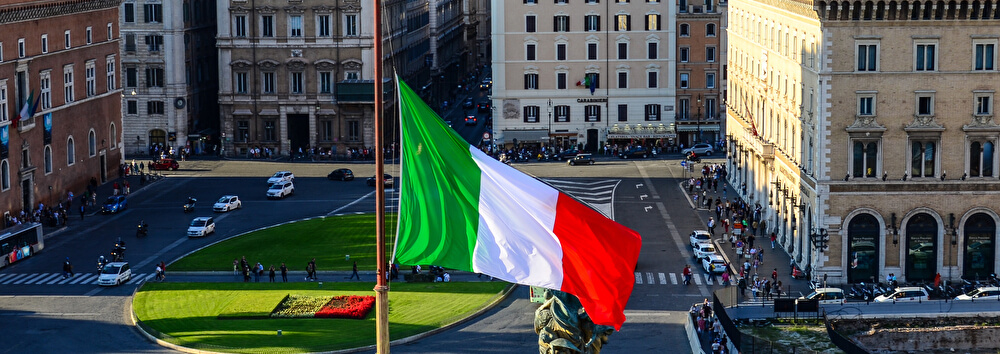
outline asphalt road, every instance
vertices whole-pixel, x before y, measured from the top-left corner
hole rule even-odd
[[[63,259],[70,256],[79,272],[93,272],[98,254],[108,254],[118,236],[127,241],[127,256],[137,274],[151,274],[155,262],[171,261],[210,242],[264,226],[310,216],[373,211],[373,191],[363,180],[375,172],[372,164],[281,163],[253,161],[189,161],[160,181],[132,194],[129,209],[120,214],[91,216],[48,238],[45,250],[28,260],[0,270],[0,341],[0,352],[48,352],[101,353],[168,352],[138,336],[130,325],[127,302],[137,285],[129,284],[114,288],[101,288],[94,285],[58,284],[59,279],[43,276],[42,284],[3,284],[13,274],[57,274]],[[626,311],[627,321],[621,331],[611,336],[605,352],[690,352],[683,331],[684,314],[691,304],[703,300],[716,285],[709,285],[707,278],[687,287],[676,283],[682,268],[691,258],[686,235],[701,222],[677,188],[677,178],[685,177],[676,159],[630,160],[599,158],[597,166],[574,166],[553,162],[515,164],[520,169],[566,189],[568,193],[612,211],[617,220],[643,234],[643,247],[637,270],[636,284]],[[425,353],[510,352],[536,352],[538,339],[531,328],[535,306],[527,301],[527,290],[522,287],[502,305],[473,321],[412,344],[392,348],[397,352]],[[189,239],[183,235],[187,224],[194,216],[211,215],[210,204],[222,194],[237,194],[243,201],[243,209],[216,215],[217,233],[204,239]],[[284,200],[265,200],[266,177],[275,171],[288,169],[296,173],[296,194]],[[351,182],[328,181],[325,177],[330,170],[344,166],[352,168],[358,178]],[[198,210],[185,215],[180,207],[189,195],[199,199]],[[150,236],[136,239],[135,226],[141,218],[151,225]],[[387,167],[388,174],[399,175],[395,167]]]

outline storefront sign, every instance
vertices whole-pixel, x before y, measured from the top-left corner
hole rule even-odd
[[[597,103],[606,102],[609,100],[606,98],[581,98],[576,100],[579,103]]]
[[[608,134],[608,139],[675,139],[678,135],[671,133],[665,133],[661,134]]]

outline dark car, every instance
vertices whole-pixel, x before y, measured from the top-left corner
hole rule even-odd
[[[104,214],[111,214],[120,212],[127,208],[128,205],[126,197],[122,195],[117,196],[109,196],[106,200],[102,205],[101,212]]]
[[[179,164],[173,159],[166,158],[168,159],[161,159],[154,162],[150,164],[153,170],[175,170],[175,171],[179,168]]]
[[[485,91],[490,89],[491,87],[491,83],[487,82],[486,82],[479,84],[479,89]]]
[[[576,150],[568,150],[556,154],[552,157],[555,159],[559,161],[575,158],[578,154],[580,154],[580,151]]]
[[[636,158],[644,158],[648,156],[648,152],[644,148],[640,147],[634,147],[619,154],[619,157],[623,159]]]
[[[481,112],[489,112],[490,110],[490,102],[488,101],[481,101],[477,106],[478,111]]]
[[[388,174],[384,174],[383,179],[383,186],[386,187],[392,187],[394,183],[393,180],[392,176]],[[373,176],[368,178],[366,182],[368,186],[375,187],[376,183],[376,178],[377,177]]]
[[[466,99],[463,103],[463,108],[466,109],[471,109],[475,107],[475,104],[471,98],[470,99]]]
[[[354,175],[352,170],[345,168],[335,170],[328,174],[328,179],[333,180],[350,181],[354,179]]]
[[[470,116],[472,115],[465,117],[465,125],[476,125],[477,123],[477,118],[474,116]]]
[[[592,154],[588,153],[582,153],[577,155],[573,158],[568,161],[568,164],[572,166],[579,165],[593,165],[595,162],[592,157]]]

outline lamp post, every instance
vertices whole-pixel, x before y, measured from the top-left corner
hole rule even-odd
[[[697,137],[695,142],[692,146],[701,142],[702,138],[702,135],[700,127],[700,121],[702,106],[701,107],[702,96],[703,95],[699,94],[697,100],[698,112],[696,117],[697,123],[696,121],[697,131]]]
[[[547,123],[548,125],[548,133],[550,137],[549,141],[551,144],[551,127],[553,108],[553,103],[551,99],[548,99],[547,105],[548,119]]]

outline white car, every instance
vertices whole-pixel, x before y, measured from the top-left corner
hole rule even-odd
[[[197,217],[191,222],[187,231],[187,237],[203,237],[214,232],[215,230],[215,225],[213,217]]]
[[[270,177],[267,181],[269,185],[278,182],[289,182],[294,181],[294,174],[289,171],[280,171],[275,173],[272,177]]]
[[[843,290],[838,288],[817,288],[812,292],[800,298],[801,299],[818,300],[818,304],[844,304],[846,300]]]
[[[285,197],[294,193],[294,187],[292,182],[277,182],[272,184],[267,191],[267,199],[281,199]]]
[[[691,234],[689,238],[691,247],[695,247],[698,243],[703,242],[711,242],[711,234],[706,230],[694,230]]]
[[[693,250],[695,260],[699,260],[707,257],[711,255],[715,255],[717,254],[713,244],[708,242],[701,242],[696,244]]]
[[[711,144],[701,143],[693,146],[689,148],[682,150],[682,154],[686,155],[692,152],[699,156],[710,156],[715,151]]]
[[[706,272],[710,273],[721,274],[726,272],[728,267],[724,259],[719,254],[713,254],[709,255],[701,260],[702,265]]]
[[[220,198],[213,206],[213,210],[216,212],[227,212],[231,210],[242,208],[242,204],[238,196],[232,195],[225,195]]]
[[[1000,287],[980,287],[973,290],[968,293],[957,296],[954,300],[990,300],[995,301],[1000,300]]]
[[[128,262],[111,262],[104,265],[98,278],[98,285],[103,286],[116,286],[129,281],[132,277],[132,273],[129,266]]]
[[[878,296],[873,300],[876,302],[912,302],[927,301],[929,298],[928,293],[921,287],[900,287],[891,293]]]

